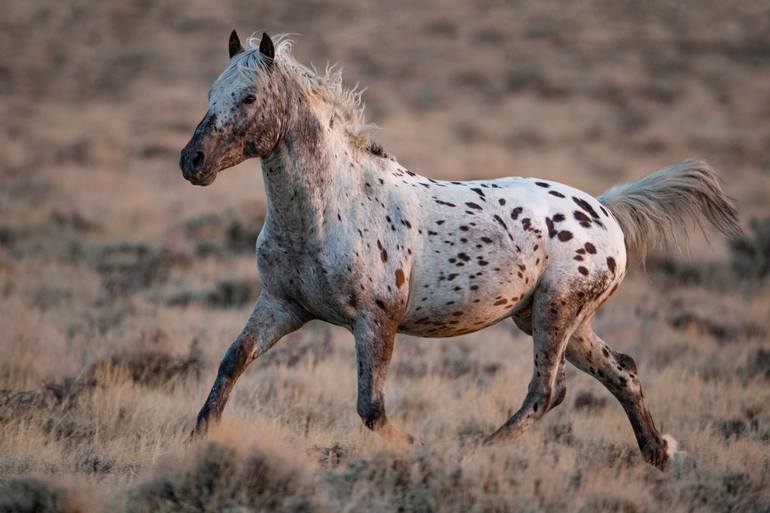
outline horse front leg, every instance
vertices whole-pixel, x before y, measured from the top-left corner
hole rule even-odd
[[[389,442],[402,446],[412,444],[415,438],[390,423],[386,416],[384,398],[384,387],[393,351],[396,329],[391,323],[371,320],[359,320],[354,331],[356,348],[358,375],[357,411],[366,427],[384,438]]]
[[[251,362],[266,352],[285,335],[298,329],[309,320],[309,316],[301,308],[286,300],[275,297],[263,290],[258,299],[252,313],[242,331],[227,350],[219,366],[217,376],[208,397],[198,415],[196,425],[190,437],[202,436],[207,431],[209,424],[219,419],[237,379]]]

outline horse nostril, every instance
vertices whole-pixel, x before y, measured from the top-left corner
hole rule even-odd
[[[205,156],[203,152],[197,151],[192,157],[191,162],[190,160],[191,166],[193,171],[198,171],[202,166],[205,160]]]

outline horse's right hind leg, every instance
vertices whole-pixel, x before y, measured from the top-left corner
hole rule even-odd
[[[604,343],[593,331],[588,320],[575,332],[566,349],[566,359],[583,371],[591,375],[598,380],[616,397],[623,407],[632,425],[640,449],[644,458],[647,462],[660,468],[665,468],[669,462],[669,451],[674,449],[661,435],[655,426],[651,415],[645,403],[641,385],[634,360],[629,356],[615,351]]]

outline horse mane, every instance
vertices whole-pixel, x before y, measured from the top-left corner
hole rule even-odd
[[[231,70],[240,73],[242,78],[247,77],[258,80],[272,76],[277,72],[290,79],[307,99],[311,105],[316,102],[328,106],[332,110],[330,126],[344,133],[353,147],[375,154],[384,153],[381,147],[370,139],[369,133],[375,126],[366,122],[364,115],[365,106],[362,100],[363,89],[356,86],[347,89],[343,84],[342,69],[335,65],[327,65],[322,73],[313,66],[308,67],[298,62],[292,54],[293,43],[288,34],[278,34],[272,37],[275,48],[274,66],[270,74],[265,73],[267,61],[259,50],[260,39],[255,33],[246,39],[244,51],[236,56]],[[371,150],[376,147],[377,152]]]

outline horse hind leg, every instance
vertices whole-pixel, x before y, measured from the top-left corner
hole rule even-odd
[[[676,451],[676,442],[669,436],[660,434],[646,405],[635,362],[630,356],[614,351],[591,329],[590,322],[586,322],[576,332],[568,344],[565,352],[567,360],[581,370],[589,374],[598,380],[613,394],[623,407],[632,425],[639,448],[645,460],[656,467],[664,469],[669,465],[671,455]]]
[[[563,355],[559,368],[555,388],[554,398],[549,406],[549,410],[562,403],[566,395],[566,385],[565,362]],[[532,309],[530,305],[512,315],[512,318],[517,327],[530,336],[533,334],[532,327]]]
[[[483,442],[487,444],[511,441],[542,417],[548,411],[560,403],[564,398],[566,391],[564,372],[564,351],[573,332],[579,324],[582,303],[570,288],[560,285],[555,290],[544,284],[535,292],[531,316],[531,327],[526,321],[528,315],[517,316],[513,320],[526,332],[530,328],[533,335],[534,349],[534,368],[526,396],[519,410],[501,427]]]

